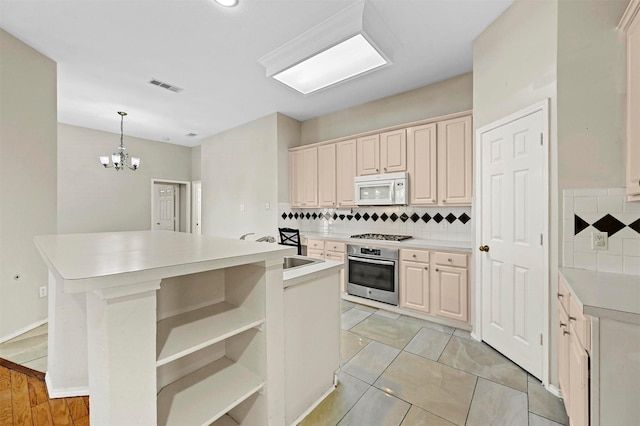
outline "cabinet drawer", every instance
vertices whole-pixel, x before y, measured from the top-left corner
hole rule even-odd
[[[325,250],[335,252],[345,253],[345,243],[339,242],[329,241],[325,241]]]
[[[324,250],[324,247],[325,241],[323,240],[307,239],[307,249]]]
[[[467,267],[467,254],[461,254],[441,252],[434,252],[433,263],[441,265],[453,266],[460,267]]]
[[[568,314],[569,311],[569,301],[571,297],[569,296],[571,296],[564,283],[561,277],[558,280],[558,287],[557,298],[559,302],[563,307]]]
[[[569,298],[569,322],[583,346],[585,350],[590,351],[590,320],[583,313],[575,298]]]
[[[418,262],[429,263],[429,251],[420,250],[406,249],[400,249],[400,256],[401,260]]]
[[[324,250],[312,249],[308,249],[307,252],[307,257],[318,259],[324,259]]]

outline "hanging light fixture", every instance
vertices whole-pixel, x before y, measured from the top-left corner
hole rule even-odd
[[[132,170],[137,170],[140,164],[140,157],[131,157],[129,162],[129,154],[124,152],[126,149],[123,142],[123,120],[127,113],[125,112],[117,112],[121,117],[121,131],[120,144],[116,151],[111,156],[111,166],[110,163],[109,156],[100,156],[100,163],[106,168],[113,167],[118,171],[126,167]]]

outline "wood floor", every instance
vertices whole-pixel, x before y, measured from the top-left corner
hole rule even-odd
[[[89,397],[81,397],[49,399],[44,379],[44,374],[0,358],[0,426],[23,425],[35,426],[46,425],[59,425],[80,426],[89,425]]]

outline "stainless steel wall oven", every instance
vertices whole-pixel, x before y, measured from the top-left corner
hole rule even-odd
[[[352,295],[366,298],[397,306],[399,300],[398,296],[399,254],[398,249],[353,245],[347,245],[347,293]]]

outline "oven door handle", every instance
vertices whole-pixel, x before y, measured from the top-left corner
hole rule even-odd
[[[348,256],[348,260],[350,260],[367,263],[373,264],[384,265],[394,266],[396,262],[392,261],[382,260],[373,260],[365,258],[360,257]]]

